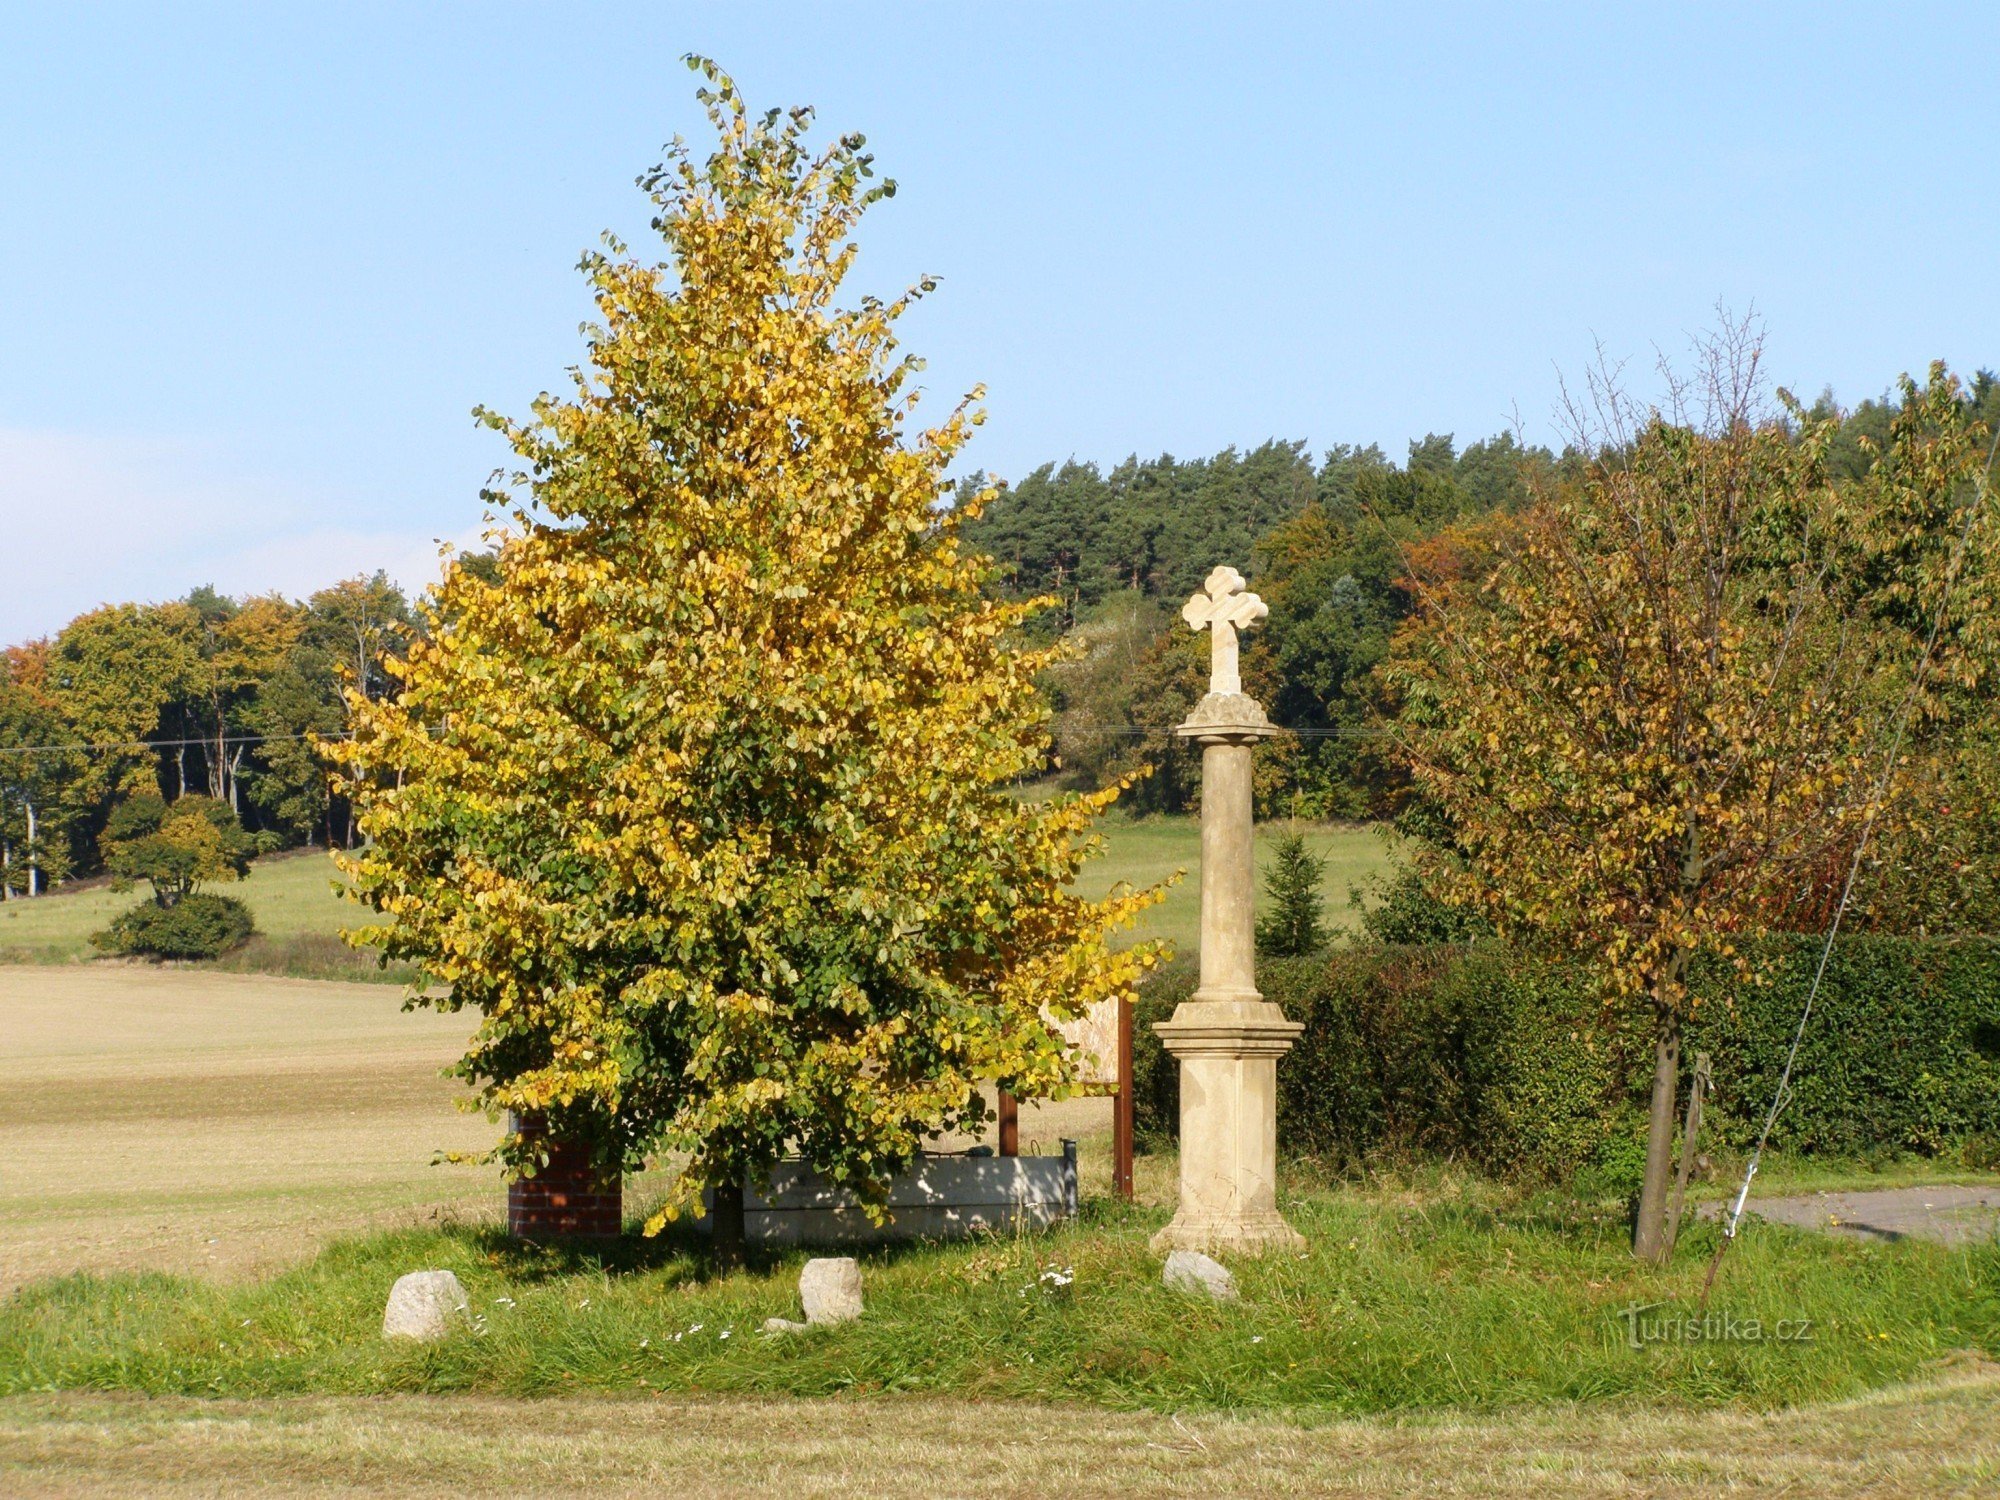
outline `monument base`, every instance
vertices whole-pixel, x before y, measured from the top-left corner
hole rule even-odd
[[[1180,1064],[1181,1089],[1179,1209],[1173,1221],[1150,1242],[1156,1252],[1177,1249],[1244,1254],[1303,1249],[1305,1240],[1283,1219],[1277,1208],[1276,1119],[1276,1064],[1303,1029],[1250,988],[1202,989],[1154,1030]]]
[[[1308,1242],[1274,1210],[1265,1213],[1224,1219],[1184,1219],[1179,1215],[1148,1242],[1153,1253],[1163,1254],[1176,1250],[1193,1250],[1211,1254],[1256,1256],[1271,1251],[1304,1251]]]

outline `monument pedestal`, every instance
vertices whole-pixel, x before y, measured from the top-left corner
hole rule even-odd
[[[1260,1000],[1204,1001],[1197,995],[1154,1029],[1180,1064],[1180,1190],[1178,1211],[1170,1224],[1150,1241],[1156,1253],[1179,1249],[1257,1254],[1269,1249],[1303,1249],[1306,1241],[1280,1216],[1276,1198],[1276,1065],[1303,1027],[1285,1019],[1278,1005]]]

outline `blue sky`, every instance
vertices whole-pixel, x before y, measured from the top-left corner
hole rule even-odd
[[[1717,302],[1764,315],[1776,379],[1856,401],[1937,356],[1963,369],[2000,364],[2000,158],[1991,10],[1980,6],[639,5],[147,8],[7,4],[0,18],[0,641],[41,634],[102,599],[170,597],[197,583],[298,593],[367,566],[425,582],[438,539],[477,536],[479,484],[507,455],[467,414],[478,401],[516,412],[574,361],[585,304],[574,262],[607,227],[646,249],[646,206],[632,181],[671,135],[705,130],[681,54],[701,50],[731,69],[753,106],[815,103],[826,130],[862,129],[901,191],[865,224],[857,290],[895,289],[929,272],[943,284],[904,326],[941,398],[985,381],[990,417],[969,461],[1010,476],[1049,458],[1201,453],[1275,436],[1402,445],[1428,431],[1551,437],[1559,374],[1580,372],[1598,341],[1640,371],[1712,322]]]

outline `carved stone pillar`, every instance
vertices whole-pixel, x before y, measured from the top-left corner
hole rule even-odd
[[[1304,1240],[1279,1214],[1276,1195],[1276,1065],[1302,1029],[1256,989],[1254,970],[1255,888],[1252,759],[1255,741],[1277,734],[1258,704],[1239,690],[1209,692],[1176,732],[1203,744],[1200,987],[1156,1031],[1180,1065],[1180,1202],[1175,1218],[1151,1243],[1155,1250],[1187,1249],[1255,1254],[1269,1248],[1303,1248]],[[1242,583],[1232,570],[1218,569],[1186,612],[1195,629],[1212,622],[1218,627],[1214,687],[1236,688],[1234,627],[1254,622],[1263,612],[1256,596],[1233,593]],[[1226,675],[1222,633],[1228,629]]]

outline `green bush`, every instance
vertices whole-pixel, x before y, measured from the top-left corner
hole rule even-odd
[[[1460,944],[1494,937],[1493,925],[1476,911],[1446,903],[1433,892],[1418,869],[1405,863],[1389,878],[1376,877],[1361,887],[1349,887],[1349,905],[1357,913],[1363,931],[1376,942],[1393,945]]]
[[[2000,1131],[2000,941],[1986,938],[1917,939],[1863,934],[1838,941],[1800,1053],[1790,1099],[1773,1132],[1773,1143],[1790,1154],[1955,1153],[1970,1135]],[[1714,1059],[1717,1127],[1723,1140],[1740,1147],[1753,1141],[1770,1100],[1821,950],[1820,938],[1803,935],[1762,941],[1749,948],[1750,976],[1742,978],[1731,965],[1708,960],[1690,978],[1698,1001],[1685,1052],[1709,1051]]]
[[[148,900],[120,914],[105,931],[92,935],[92,944],[114,954],[172,959],[204,959],[217,957],[246,942],[256,929],[249,909],[237,899],[196,892],[182,897],[169,906]]]
[[[1615,1195],[1635,1172],[1649,1053],[1639,1037],[1605,1031],[1602,1007],[1588,977],[1575,963],[1486,944],[1358,945],[1332,954],[1260,965],[1259,986],[1306,1030],[1279,1067],[1279,1135],[1285,1149],[1344,1169],[1382,1157],[1463,1159],[1493,1171],[1594,1184]],[[1800,1156],[1958,1152],[1975,1135],[2000,1136],[2000,942],[1862,936],[1837,945],[1773,1142]],[[1739,1147],[1755,1140],[1820,951],[1813,937],[1786,937],[1749,945],[1750,979],[1725,962],[1704,962],[1690,975],[1696,1001],[1684,1051],[1711,1053],[1716,1084],[1708,1112],[1710,1139]],[[1140,1142],[1154,1147],[1172,1138],[1178,1115],[1177,1069],[1150,1029],[1195,987],[1193,967],[1180,964],[1149,983],[1135,1015],[1135,1106]]]
[[[1595,1157],[1615,1123],[1607,1048],[1592,1028],[1598,1008],[1584,986],[1558,969],[1528,964],[1500,947],[1365,945],[1307,959],[1267,962],[1259,967],[1259,987],[1306,1029],[1279,1067],[1278,1129],[1284,1149],[1345,1169],[1379,1157],[1464,1159],[1494,1170],[1567,1177]],[[1179,964],[1151,982],[1135,1012],[1135,1134],[1150,1147],[1172,1139],[1178,1118],[1178,1071],[1150,1029],[1194,989],[1194,970]]]

